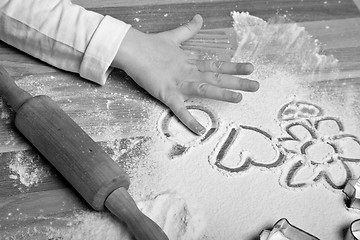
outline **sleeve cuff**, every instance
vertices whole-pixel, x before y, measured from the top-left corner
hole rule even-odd
[[[110,66],[115,57],[120,46],[123,40],[131,25],[125,23],[110,16],[105,16],[99,25],[89,43],[85,51],[80,67],[80,76],[87,79],[97,83],[101,85],[104,85],[112,69]]]

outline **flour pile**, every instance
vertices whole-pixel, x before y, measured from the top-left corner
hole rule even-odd
[[[171,240],[194,240],[201,238],[205,224],[202,215],[192,215],[189,211],[185,202],[175,194],[170,192],[166,192],[159,195],[154,198],[144,201],[138,202],[138,206],[141,211],[155,221],[164,231]],[[100,213],[92,213],[87,212],[83,213],[79,213],[75,216],[65,220],[68,222],[67,227],[63,228],[47,227],[46,230],[48,239],[59,239],[76,240],[80,239],[95,240],[107,239],[116,240],[129,240],[133,239],[128,232],[124,225],[120,224],[118,220],[108,214]]]
[[[303,73],[308,72],[312,73],[316,71],[319,72],[332,71],[336,70],[338,60],[332,56],[321,55],[322,45],[308,33],[305,28],[293,23],[284,17],[278,16],[271,19],[267,22],[259,18],[251,16],[247,13],[231,12],[234,19],[233,25],[237,34],[238,46],[234,60],[242,60],[251,62],[258,66],[272,64],[286,71],[292,70]]]
[[[21,192],[25,192],[30,188],[37,185],[50,175],[48,166],[47,168],[39,164],[40,158],[38,155],[27,153],[29,152],[17,152],[12,160],[9,164],[9,168],[10,172],[9,178],[15,180],[14,186],[18,188]]]

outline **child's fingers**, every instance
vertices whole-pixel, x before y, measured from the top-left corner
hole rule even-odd
[[[196,64],[197,64],[199,70],[203,72],[214,72],[233,75],[247,75],[252,73],[254,69],[254,66],[250,63],[237,63],[221,61],[217,61],[211,60],[202,61],[198,60]]]
[[[240,102],[242,98],[242,94],[218,87],[210,84],[197,82],[184,82],[181,87],[184,94],[188,96],[207,98],[212,99],[229,102],[236,103]]]
[[[203,22],[203,20],[201,16],[197,14],[198,15],[195,15],[191,21],[175,29],[166,32],[170,37],[173,41],[179,44],[191,38],[201,29]]]
[[[184,125],[196,134],[198,135],[202,135],[206,130],[190,113],[188,109],[186,107],[183,100],[178,97],[174,96],[170,98],[169,97],[169,102],[165,104],[170,108],[170,109],[179,119]]]
[[[259,88],[259,84],[257,81],[251,80],[244,78],[236,77],[231,75],[218,73],[205,72],[201,74],[201,80],[207,83],[223,88],[238,90],[240,90],[250,92],[254,92],[258,90]]]

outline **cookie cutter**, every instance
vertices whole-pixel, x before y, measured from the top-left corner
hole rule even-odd
[[[314,236],[295,226],[289,223],[289,222],[286,218],[282,218],[275,223],[272,230],[263,230],[260,235],[260,240],[267,240],[284,239],[309,240],[320,240],[320,239]]]
[[[343,192],[345,195],[345,204],[347,208],[356,209],[356,210],[360,210],[360,198],[357,198],[356,196],[357,188],[360,188],[360,184],[359,179],[351,179],[349,180],[348,180],[344,187]]]
[[[350,226],[345,237],[345,240],[359,240],[360,238],[360,219],[353,221]]]
[[[345,204],[347,208],[356,210],[360,210],[360,199],[356,195],[357,189],[359,189],[360,187],[360,183],[359,178],[357,179],[352,179],[348,180],[343,190],[343,192],[345,195]],[[359,240],[360,238],[360,219],[357,219],[351,223],[345,237],[345,240]]]

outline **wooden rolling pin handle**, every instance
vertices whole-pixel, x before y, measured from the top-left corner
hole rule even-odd
[[[1,66],[0,67],[0,96],[4,97],[7,103],[16,111],[22,106],[22,104],[32,97],[30,94],[17,86],[14,81],[9,75],[7,71]]]
[[[129,230],[137,240],[168,240],[168,238],[159,226],[139,210],[136,204],[125,188],[119,188],[112,192],[106,200],[105,203],[106,208],[121,220],[127,224]]]

